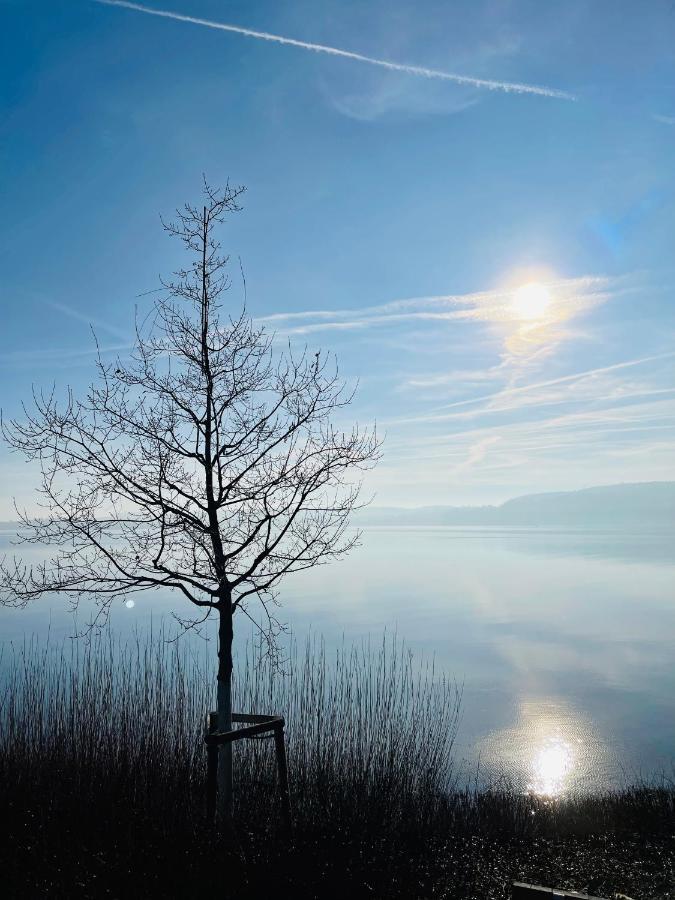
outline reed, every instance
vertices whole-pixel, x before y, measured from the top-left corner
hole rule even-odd
[[[458,687],[437,675],[432,663],[419,668],[409,652],[391,636],[376,644],[344,645],[329,655],[322,640],[307,642],[301,651],[293,645],[284,677],[258,658],[251,646],[235,678],[235,695],[240,709],[251,712],[283,714],[286,720],[294,802],[299,817],[310,822],[327,819],[363,829],[393,830],[414,820],[416,827],[429,820],[452,777],[453,765],[452,750],[458,723],[461,696]],[[250,809],[257,796],[255,786],[264,786],[263,807],[268,801],[268,790],[275,769],[270,740],[237,745],[238,798]]]
[[[505,897],[509,880],[519,879],[608,892],[611,888],[644,898],[668,898],[663,885],[674,882],[675,789],[671,779],[600,796],[549,801],[509,791],[460,789],[453,778],[453,747],[460,707],[460,691],[428,665],[421,667],[395,637],[329,651],[320,639],[292,646],[283,676],[250,646],[242,655],[235,679],[236,707],[243,712],[283,714],[286,720],[295,832],[290,844],[280,828],[273,746],[269,739],[244,741],[235,744],[236,832],[225,837],[209,829],[204,821],[205,755],[203,740],[205,713],[213,707],[213,675],[189,644],[169,642],[157,632],[123,644],[113,637],[56,648],[33,641],[8,650],[0,661],[0,793],[4,807],[0,829],[3,877],[9,896],[128,897],[191,897],[204,890],[245,898],[277,894],[298,897]],[[228,885],[221,880],[223,854],[227,857]]]

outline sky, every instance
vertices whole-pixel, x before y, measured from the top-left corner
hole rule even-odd
[[[527,493],[613,483],[672,479],[675,471],[675,5],[670,0],[544,3],[539,0],[248,2],[163,0],[154,5],[87,0],[0,0],[0,230],[0,400],[5,418],[18,414],[34,388],[83,391],[93,374],[93,328],[107,357],[130,352],[134,310],[181,261],[177,246],[163,233],[158,216],[199,197],[202,173],[214,184],[245,184],[244,210],[228,221],[221,237],[234,262],[232,308],[242,303],[239,262],[245,274],[248,310],[284,343],[334,352],[346,379],[359,385],[350,418],[377,426],[385,441],[382,461],[366,480],[377,505],[483,504]],[[0,519],[13,517],[11,496],[30,506],[36,473],[3,446],[0,450]]]

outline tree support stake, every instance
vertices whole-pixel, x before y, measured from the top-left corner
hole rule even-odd
[[[218,749],[220,745],[233,742],[237,740],[259,736],[272,732],[274,737],[283,822],[288,834],[292,833],[292,817],[284,730],[285,722],[284,717],[252,714],[232,714],[232,723],[243,723],[244,727],[222,732],[217,730],[217,712],[209,712],[207,719],[207,729],[204,739],[207,749],[207,820],[213,824],[216,814],[218,786],[217,776],[218,766]]]

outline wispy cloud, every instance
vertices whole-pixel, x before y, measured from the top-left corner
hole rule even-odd
[[[626,480],[656,480],[672,478],[672,462],[675,451],[675,398],[665,395],[674,391],[655,390],[617,398],[608,382],[604,381],[596,385],[588,384],[584,397],[578,397],[575,408],[558,413],[553,402],[543,414],[523,419],[506,411],[495,424],[488,419],[473,422],[468,429],[463,421],[448,422],[442,432],[417,429],[406,436],[394,429],[386,429],[392,437],[385,449],[386,471],[381,473],[381,482],[389,487],[413,485],[413,498],[424,496],[426,503],[440,502],[445,488],[452,503],[461,491],[500,486],[503,498],[532,490],[580,486]]]
[[[509,288],[459,294],[445,294],[398,299],[381,304],[349,309],[311,310],[276,313],[257,318],[259,322],[278,326],[287,334],[292,328],[298,332],[305,328],[330,328],[346,319],[352,324],[376,325],[386,321],[396,321],[403,318],[436,319],[446,318],[509,323],[521,321],[521,317],[513,302],[516,288]],[[543,284],[552,294],[550,308],[539,319],[560,318],[562,307],[566,315],[605,302],[616,282],[605,276],[584,276],[577,278],[549,280]],[[286,326],[285,322],[298,322],[298,325]]]
[[[337,112],[360,122],[372,122],[391,114],[416,115],[453,115],[464,111],[474,106],[479,102],[481,94],[479,88],[465,86],[451,92],[447,91],[442,83],[437,85],[437,90],[433,91],[429,90],[429,85],[425,85],[403,76],[394,80],[385,73],[381,73],[381,84],[369,91],[364,88],[357,92],[349,93],[325,90],[328,100]]]
[[[653,119],[658,122],[666,125],[675,126],[675,116],[670,116],[657,114],[653,114]]]
[[[383,464],[372,477],[372,488],[380,497],[414,504],[507,497],[532,490],[664,477],[675,446],[675,387],[669,374],[675,353],[663,337],[643,353],[615,355],[602,365],[591,362],[602,345],[595,318],[579,324],[583,316],[626,297],[639,289],[634,277],[587,276],[565,279],[551,277],[535,281],[509,280],[499,289],[466,294],[413,297],[359,308],[282,312],[266,317],[265,322],[283,334],[343,328],[361,329],[358,334],[369,333],[381,355],[383,334],[406,335],[407,344],[401,357],[409,373],[390,372],[390,392],[377,416],[387,435]],[[438,371],[438,360],[424,352],[428,342],[439,340],[445,348],[442,365],[450,358],[459,364],[451,371]],[[410,319],[416,322],[416,340],[410,341]],[[576,347],[580,339],[589,343],[588,355]],[[569,351],[552,358],[564,340]],[[453,328],[436,327],[446,318]],[[392,383],[406,379],[403,391]]]
[[[115,326],[111,325],[107,322],[81,312],[63,303],[49,300],[46,305],[68,317],[74,320],[82,323],[94,329],[99,329],[122,341],[129,341],[129,334]]]
[[[618,279],[596,276],[541,281],[538,286],[544,293],[546,305],[533,316],[532,311],[523,305],[520,295],[523,285],[460,295],[443,295],[401,299],[378,305],[350,309],[278,313],[257,319],[260,323],[270,325],[281,336],[305,336],[327,331],[378,329],[392,328],[413,322],[430,324],[451,323],[484,324],[486,336],[497,346],[501,345],[501,359],[497,365],[480,370],[481,380],[495,379],[504,380],[513,386],[526,372],[537,368],[561,343],[579,335],[571,325],[586,313],[608,301],[623,289]],[[434,374],[425,386],[442,385],[444,377]],[[408,386],[422,386],[426,383],[422,380],[408,380]],[[471,337],[476,346],[476,335]]]
[[[608,343],[607,322],[621,315],[632,295],[645,289],[635,275],[556,278],[542,272],[512,273],[499,289],[471,293],[413,297],[352,309],[315,309],[277,313],[262,320],[281,334],[305,334],[321,330],[360,329],[354,334],[369,335],[379,360],[387,358],[382,345],[387,335],[398,335],[404,342],[395,367],[384,365],[389,381],[380,400],[378,422],[387,432],[383,462],[369,478],[369,487],[386,503],[422,504],[502,499],[535,490],[574,488],[590,484],[670,478],[675,450],[675,387],[672,376],[673,352],[662,329],[655,341],[628,355],[624,344],[612,329]],[[583,317],[611,303],[618,307],[613,317],[606,308],[600,318]],[[426,348],[438,344],[444,355],[431,357]],[[594,362],[600,352],[606,364]],[[438,327],[445,319],[453,327]],[[566,352],[557,353],[564,341]]]
[[[411,505],[484,501],[495,502],[535,490],[570,489],[594,484],[671,478],[675,447],[675,386],[671,380],[675,350],[631,358],[536,381],[513,388],[505,387],[429,409],[419,409],[422,400],[413,394],[407,415],[390,406],[390,414],[379,419],[387,434],[382,471],[374,473],[371,488],[383,497],[396,497]]]
[[[93,0],[99,4],[124,8],[151,15],[262,40],[351,60],[414,76],[442,80],[478,88],[509,93],[538,95],[549,98],[569,100],[577,99],[571,93],[548,87],[516,82],[480,78],[452,73],[437,69],[394,62],[326,45],[303,41],[271,33],[259,31],[166,10],[158,9],[123,0]]]
[[[30,368],[40,368],[67,367],[84,365],[91,366],[93,357],[99,354],[104,355],[128,352],[131,348],[130,342],[126,343],[99,347],[93,346],[86,349],[52,348],[18,350],[0,353],[0,368],[12,370]]]
[[[457,465],[454,470],[455,475],[467,470],[484,461],[488,453],[490,447],[501,440],[501,435],[497,434],[493,434],[482,438],[469,446],[467,455],[465,460]]]
[[[385,118],[444,116],[455,115],[478,104],[484,92],[472,86],[458,85],[450,91],[442,80],[430,85],[423,79],[409,77],[402,73],[394,73],[372,66],[368,74],[356,69],[353,78],[343,72],[326,71],[320,82],[320,87],[328,102],[337,112],[362,122],[370,122]],[[499,29],[490,39],[468,40],[458,34],[446,50],[454,60],[454,67],[465,71],[484,72],[497,70],[523,51],[523,40],[521,35]],[[404,27],[407,32],[415,28],[415,12],[410,12],[411,18]]]
[[[505,387],[497,391],[445,404],[436,410],[420,416],[399,418],[391,421],[397,424],[415,424],[447,421],[454,418],[466,418],[484,415],[488,411],[492,413],[496,412],[513,411],[523,406],[532,405],[531,395],[539,394],[546,389],[581,382],[592,381],[597,384],[597,376],[620,371],[675,357],[675,352],[669,352],[624,361],[607,366],[594,368],[550,379],[515,387]],[[549,394],[539,398],[539,404],[550,404],[556,401]],[[474,411],[456,412],[459,408],[478,407]]]

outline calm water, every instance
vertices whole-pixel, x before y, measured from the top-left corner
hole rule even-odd
[[[296,577],[282,588],[280,615],[300,638],[308,632],[323,635],[328,644],[396,631],[418,657],[434,655],[437,667],[464,685],[463,709],[457,748],[463,776],[478,773],[479,777],[505,776],[519,787],[547,794],[611,787],[639,775],[672,774],[675,755],[675,559],[672,535],[487,529],[436,528],[370,528],[349,559]],[[44,633],[49,617],[54,638],[72,633],[72,624],[62,604],[42,604],[23,611],[0,610],[2,640],[19,639],[23,634]],[[172,600],[139,595],[132,610],[120,605],[112,617],[115,630],[148,625],[151,609],[154,623],[172,608]]]

